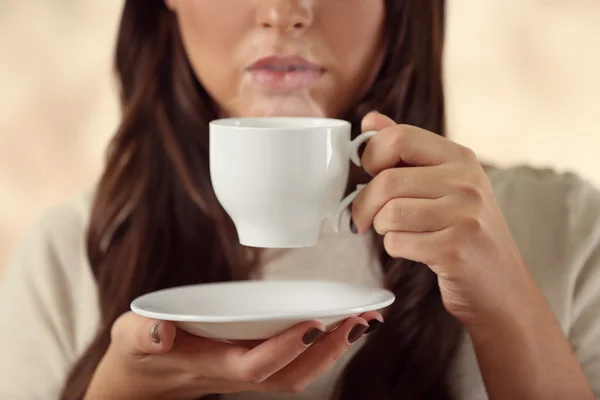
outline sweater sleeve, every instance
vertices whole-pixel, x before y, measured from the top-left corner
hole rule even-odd
[[[583,185],[570,193],[570,241],[569,246],[572,250],[572,258],[578,267],[577,275],[573,281],[573,290],[571,314],[571,324],[568,334],[570,342],[597,399],[600,399],[600,192],[589,185]]]
[[[79,299],[83,274],[77,269],[82,266],[83,252],[83,224],[81,216],[73,207],[65,206],[50,211],[32,227],[19,244],[0,279],[0,399],[48,400],[57,398],[71,366],[78,356],[78,348],[82,345],[81,336],[77,329],[80,324],[77,320],[85,309],[85,305],[77,302],[89,303],[93,297]]]

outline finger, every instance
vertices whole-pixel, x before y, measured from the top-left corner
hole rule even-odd
[[[265,340],[237,340],[235,341],[229,341],[229,343],[249,349],[252,349],[265,342]]]
[[[442,231],[420,233],[408,232],[400,232],[392,231],[387,233],[384,237],[384,246],[387,253],[394,258],[401,258],[416,261],[427,265],[435,272],[435,265],[439,262],[441,254],[447,251],[446,247],[444,244],[447,230],[440,230]]]
[[[184,355],[197,354],[187,367],[191,373],[204,378],[229,381],[238,383],[237,387],[242,387],[246,390],[251,390],[253,386],[263,381],[293,360],[325,332],[325,327],[322,323],[315,321],[309,321],[297,325],[275,337],[265,341],[252,348],[245,347],[243,342],[241,344],[209,339],[181,333],[171,353],[175,355]]]
[[[369,327],[365,333],[366,334],[370,333],[377,329],[384,321],[384,319],[380,312],[376,311],[369,311],[358,316],[363,319],[368,323]]]
[[[436,134],[413,126],[405,125],[396,125],[379,131],[367,144],[361,159],[364,170],[373,177],[383,170],[404,164],[415,166],[431,166],[443,164],[466,157],[471,157],[467,149]]]
[[[377,320],[383,323],[384,319],[382,315],[379,311],[370,311],[360,314],[358,317],[364,320],[368,323],[374,320]]]
[[[397,124],[396,122],[387,116],[376,111],[372,111],[367,114],[363,119],[361,123],[361,132],[374,131],[379,131],[389,127],[396,126]]]
[[[241,369],[242,379],[247,382],[254,383],[260,383],[267,379],[274,374],[289,364],[294,360],[315,342],[325,334],[326,327],[321,322],[315,321],[309,321],[297,325],[286,331],[280,335],[266,341],[254,348],[246,352],[243,358],[238,365]]]
[[[265,384],[267,390],[297,392],[301,391],[320,375],[332,366],[348,349],[351,345],[361,338],[368,328],[368,324],[364,319],[357,317],[352,317],[347,320],[335,330],[327,334],[313,345],[286,367],[272,376]]]
[[[241,366],[245,355],[250,349],[228,342],[196,336],[179,330],[174,346],[172,350],[169,354],[176,358],[183,369],[187,371],[190,375],[200,377],[214,381],[236,381],[242,383],[244,382],[243,372]]]
[[[164,353],[170,351],[173,345],[176,333],[176,328],[171,322],[155,320],[142,317],[132,312],[127,312],[118,318],[113,325],[111,331],[111,343],[125,353],[131,355],[143,355]]]
[[[360,233],[366,231],[372,223],[375,216],[382,209],[386,203],[395,198],[412,198],[435,199],[441,198],[450,191],[450,181],[445,177],[449,174],[444,172],[443,167],[416,167],[394,168],[386,170],[380,173],[361,191],[352,204],[352,218]]]
[[[448,197],[435,200],[427,199],[397,198],[388,201],[375,216],[373,222],[373,226],[376,232],[380,235],[384,235],[391,231],[418,232],[433,232],[447,228],[453,221],[453,213],[451,207],[448,207]]]

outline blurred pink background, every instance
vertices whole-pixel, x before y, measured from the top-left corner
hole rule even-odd
[[[449,2],[445,71],[449,129],[452,138],[471,147],[484,158],[502,165],[522,163],[574,170],[600,186],[600,51],[600,2],[593,0],[509,0],[499,1],[461,0]],[[122,2],[94,0],[0,0],[0,270],[5,264],[16,242],[27,228],[48,208],[72,197],[93,184],[101,168],[106,144],[117,124],[118,114],[112,74],[112,51]]]

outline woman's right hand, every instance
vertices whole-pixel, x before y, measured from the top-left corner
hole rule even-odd
[[[309,321],[296,325],[278,336],[252,346],[245,346],[193,336],[175,328],[170,322],[147,319],[128,311],[113,324],[111,343],[94,374],[86,395],[86,400],[149,399],[191,399],[210,394],[251,391],[268,392],[299,392],[330,367],[350,346],[364,334],[372,320],[384,321],[380,313],[372,312],[348,319],[331,332],[325,333],[325,327],[317,321]]]

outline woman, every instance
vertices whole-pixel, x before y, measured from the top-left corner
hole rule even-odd
[[[53,211],[36,226],[16,254],[2,284],[2,353],[5,364],[0,375],[1,399],[109,399],[282,398],[317,399],[592,399],[600,394],[600,194],[574,176],[521,168],[507,170],[483,169],[471,151],[445,139],[441,70],[443,1],[351,0],[247,0],[141,2],[126,0],[116,52],[124,114],[102,178],[92,196]],[[364,130],[379,130],[361,155],[366,174],[354,170],[351,184],[370,182],[353,204],[347,230],[335,236],[326,232],[318,246],[308,249],[261,251],[240,247],[233,225],[217,202],[209,182],[207,122],[222,116],[298,115],[343,117]],[[172,324],[144,319],[127,312],[131,299],[153,290],[194,282],[303,277],[340,279],[388,286],[398,299],[383,315],[373,312],[350,319],[333,332],[324,333],[320,324],[311,320],[254,347],[211,341],[177,332]]]

